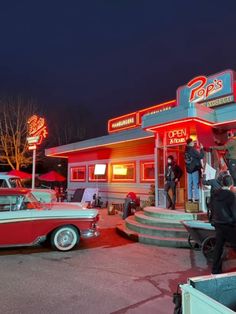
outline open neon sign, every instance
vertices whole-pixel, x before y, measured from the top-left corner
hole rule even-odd
[[[187,134],[187,129],[185,128],[181,128],[183,129],[176,129],[168,131],[167,132],[167,145],[184,144],[186,142]]]

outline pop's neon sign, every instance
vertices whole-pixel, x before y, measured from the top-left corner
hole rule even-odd
[[[46,138],[47,134],[48,134],[46,124],[45,119],[37,116],[38,115],[34,115],[30,117],[27,122],[28,124],[28,133],[29,137],[27,139],[30,147],[31,144],[37,144],[37,145],[41,144],[43,139]]]
[[[218,92],[223,89],[223,81],[219,79],[214,79],[212,83],[207,84],[207,77],[203,76],[198,76],[190,81],[187,85],[190,88],[192,88],[190,92],[189,101],[190,102],[200,102],[206,99],[210,96]]]

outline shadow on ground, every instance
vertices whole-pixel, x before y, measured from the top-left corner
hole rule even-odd
[[[100,236],[96,238],[88,239],[81,239],[79,246],[74,250],[85,250],[97,248],[101,247],[106,248],[112,248],[120,246],[123,246],[134,242],[130,240],[125,238],[124,238],[117,234],[116,230],[114,225],[114,227],[106,228],[102,228],[100,231]],[[23,254],[31,254],[49,252],[53,250],[48,246],[35,246],[33,247],[25,247],[5,248],[1,248],[0,251],[0,256],[8,255]]]

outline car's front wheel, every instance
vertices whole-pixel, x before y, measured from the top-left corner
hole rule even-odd
[[[53,231],[52,235],[51,236],[51,244],[52,248],[56,249],[60,251],[68,251],[74,248],[79,242],[79,233],[77,229],[73,226],[71,226],[67,225],[69,226],[64,226],[60,227]]]

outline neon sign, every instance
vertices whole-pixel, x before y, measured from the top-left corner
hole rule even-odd
[[[213,107],[215,107],[229,103],[235,102],[234,101],[234,97],[233,95],[229,95],[229,96],[222,97],[214,100],[208,101],[205,103],[203,104],[210,108]]]
[[[167,111],[171,109],[176,106],[176,100],[173,100],[169,101],[153,106],[149,108],[138,111],[139,122],[141,126],[142,121],[142,117],[145,115],[150,115],[158,113],[165,111]]]
[[[177,104],[181,106],[188,107],[192,104],[199,103],[205,106],[209,107],[213,107],[226,104],[227,103],[234,102],[234,73],[231,69],[208,77],[203,75],[202,76],[198,76],[189,81],[186,85],[181,87],[177,89]],[[224,98],[224,101],[211,102],[213,100],[222,99],[220,98]]]
[[[27,122],[28,126],[28,135],[27,139],[29,146],[29,147],[41,144],[43,139],[46,138],[47,134],[48,134],[45,119],[40,117],[36,115],[34,115],[30,117]]]
[[[136,112],[125,115],[115,118],[109,120],[108,123],[108,132],[111,133],[133,128],[141,127],[140,126],[142,122],[142,117],[145,115],[150,115],[169,110],[176,106],[176,100],[172,100],[159,104],[158,104],[148,108],[140,110]]]
[[[206,99],[211,95],[212,95],[222,90],[223,86],[223,81],[218,79],[214,79],[212,83],[207,84],[207,77],[203,76],[199,76],[191,80],[187,85],[191,89],[190,93],[189,102],[201,102],[201,101]],[[193,85],[197,85],[196,86],[192,88]]]
[[[127,129],[136,127],[138,126],[137,113],[135,112],[130,114],[129,114],[119,117],[112,119],[108,121],[108,132],[110,133],[119,131]]]
[[[187,129],[185,128],[181,128],[183,129],[176,129],[168,131],[167,132],[167,145],[182,144],[184,144],[186,142],[187,134]]]

